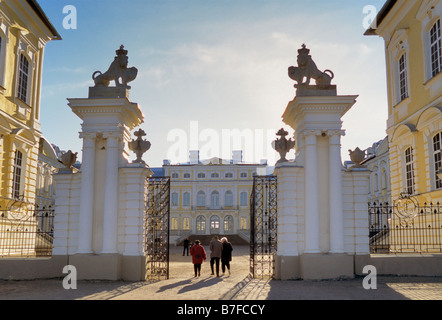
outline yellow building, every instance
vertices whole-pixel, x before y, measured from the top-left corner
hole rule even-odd
[[[178,243],[187,237],[198,239],[204,243],[214,235],[223,235],[238,240],[249,241],[250,211],[249,200],[253,185],[253,176],[266,174],[267,163],[264,159],[260,164],[242,162],[242,151],[233,151],[233,159],[226,160],[215,158],[200,160],[198,151],[190,151],[190,161],[186,163],[173,165],[166,159],[161,172],[154,171],[156,175],[171,176],[170,205],[170,231],[171,243]]]
[[[35,203],[38,170],[39,147],[42,137],[40,123],[40,103],[43,61],[45,45],[50,41],[62,39],[41,8],[35,0],[1,0],[0,5],[0,207],[3,211],[13,202]]]
[[[385,42],[385,46],[388,95],[388,112],[387,129],[389,148],[391,192],[392,200],[397,200],[402,193],[414,196],[420,203],[442,202],[442,180],[438,175],[442,170],[442,71],[441,27],[442,1],[438,0],[422,0],[418,1],[394,0],[388,0],[380,11],[376,20],[366,32],[365,35],[377,35],[383,38]]]

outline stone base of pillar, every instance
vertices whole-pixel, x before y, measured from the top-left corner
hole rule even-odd
[[[69,257],[69,264],[75,267],[77,271],[77,280],[106,280],[115,281],[119,280],[130,281],[145,281],[145,256],[123,256],[119,254],[102,254],[98,255],[86,254],[76,254]]]
[[[281,280],[293,280],[297,279],[308,280],[320,280],[346,278],[354,278],[355,274],[354,269],[354,256],[346,254],[324,254],[320,253],[316,254],[310,253],[306,253],[299,256],[277,256],[275,260],[275,278]]]
[[[297,280],[302,278],[299,266],[300,266],[300,256],[275,256],[275,278],[279,280]]]
[[[354,259],[353,255],[343,254],[304,254],[300,256],[300,267],[303,280],[310,280],[333,279],[344,278],[354,278]]]

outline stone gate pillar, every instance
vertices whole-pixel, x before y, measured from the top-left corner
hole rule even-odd
[[[337,95],[336,86],[329,84],[334,75],[331,71],[319,72],[308,54],[309,50],[304,46],[299,51],[298,61],[299,67],[289,67],[289,76],[298,82],[296,96],[288,105],[282,117],[284,122],[295,130],[296,152],[295,162],[278,162],[275,169],[275,174],[278,178],[278,252],[276,273],[279,278],[286,279],[294,278],[317,279],[344,277],[354,277],[354,256],[358,254],[368,254],[368,224],[367,211],[358,210],[367,204],[369,171],[359,167],[357,174],[343,168],[341,156],[341,138],[345,133],[342,127],[342,118],[356,102],[357,95]],[[350,180],[355,183],[357,179],[358,188],[344,188]],[[311,86],[308,79],[304,82],[304,77],[314,76],[317,84]],[[291,234],[283,224],[287,221],[291,221]],[[365,181],[366,190],[361,190],[361,181]],[[296,245],[296,249],[288,250],[287,245]],[[311,74],[301,74],[312,67]],[[362,237],[366,232],[367,238]],[[306,63],[309,67],[303,68]],[[291,198],[288,202],[287,195]]]
[[[115,78],[109,80],[109,72],[105,75],[98,72],[93,73],[96,86],[90,88],[88,98],[76,98],[68,99],[71,111],[82,120],[80,136],[83,141],[83,149],[80,171],[62,171],[54,177],[56,185],[54,256],[68,256],[69,263],[77,268],[78,279],[131,280],[137,281],[145,279],[145,260],[143,250],[143,220],[145,209],[145,198],[146,179],[153,173],[141,159],[141,155],[147,150],[137,153],[137,161],[129,162],[131,131],[143,122],[144,116],[138,105],[129,101],[129,87],[126,83],[136,77],[136,70],[119,63],[121,70]],[[121,47],[117,52],[114,62],[127,62],[127,52]],[[110,80],[115,80],[116,87],[108,87]]]

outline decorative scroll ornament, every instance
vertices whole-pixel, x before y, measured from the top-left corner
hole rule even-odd
[[[295,141],[291,139],[287,140],[286,137],[289,133],[283,129],[280,129],[276,134],[276,135],[281,137],[280,139],[276,139],[273,144],[274,145],[274,149],[280,154],[280,160],[277,161],[277,163],[288,162],[286,158],[286,154],[292,149],[293,149],[295,145]]]
[[[416,200],[411,196],[405,193],[401,193],[400,198],[396,203],[397,211],[397,216],[402,220],[408,221],[409,222],[413,220],[418,215],[419,211],[419,209]]]
[[[135,140],[133,140],[128,143],[129,149],[135,153],[137,157],[135,161],[132,162],[136,163],[140,163],[144,164],[145,163],[142,159],[143,154],[149,150],[151,146],[150,142],[141,138],[147,134],[141,129],[140,129],[133,134],[138,138]]]

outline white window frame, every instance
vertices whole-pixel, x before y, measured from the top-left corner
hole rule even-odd
[[[202,215],[201,215],[196,218],[196,232],[197,234],[201,234],[206,232],[206,217]]]
[[[210,195],[210,208],[213,209],[219,209],[220,207],[220,194],[217,190],[213,190]]]
[[[18,199],[22,196],[24,195],[24,188],[25,166],[25,152],[17,148],[14,152],[13,166],[12,177],[12,184],[11,197],[14,199]],[[20,163],[18,163],[18,155],[21,155]],[[17,188],[18,185],[18,190]]]
[[[403,101],[409,97],[408,74],[408,70],[407,66],[408,62],[408,58],[406,52],[403,52],[400,56],[397,62],[398,64],[397,69],[398,67],[398,88],[399,102]]]
[[[233,192],[231,190],[227,190],[224,195],[224,206],[229,207],[233,207],[234,205],[234,199]]]
[[[185,191],[183,194],[183,207],[190,207],[191,205],[191,193],[189,191]]]
[[[241,191],[240,194],[240,206],[248,206],[248,192],[246,191]],[[245,196],[243,195],[244,193],[245,195]]]
[[[174,207],[178,207],[179,205],[179,193],[177,192],[172,192],[171,197],[171,206]]]
[[[429,46],[430,54],[431,77],[432,78],[436,76],[442,71],[442,49],[441,20],[437,19],[436,21],[430,29],[429,33],[430,41],[430,48]],[[433,40],[432,30],[436,29],[437,32]],[[436,68],[434,67],[436,63]]]
[[[5,80],[6,74],[7,60],[7,50],[9,41],[8,32],[9,34],[9,29],[8,24],[7,26],[1,18],[0,21],[0,36],[1,40],[0,53],[0,93],[4,95],[5,86],[6,78]]]
[[[442,28],[442,20],[441,16],[442,8],[442,2],[438,0],[426,0],[428,1],[423,1],[421,6],[415,18],[421,22],[422,30],[422,44],[424,59],[424,71],[425,73],[424,84],[431,89],[431,95],[436,94],[441,86],[435,81],[430,81],[437,77],[433,75],[432,68],[431,45],[430,32],[433,27],[439,19]],[[437,73],[440,74],[441,72]]]
[[[404,153],[404,157],[405,187],[405,192],[410,195],[411,195],[415,194],[416,190],[415,177],[414,154],[414,148],[410,146],[405,149]]]
[[[438,178],[437,174],[439,170],[442,166],[442,131],[432,136],[431,142],[432,148],[431,146],[433,161],[433,165],[435,181],[435,190],[442,189],[442,180]],[[436,150],[436,147],[435,138],[438,137],[439,150]]]
[[[223,224],[223,229],[224,233],[229,234],[233,232],[234,230],[234,219],[232,215],[228,215],[224,217]]]
[[[398,29],[394,34],[388,47],[388,49],[390,60],[390,67],[392,95],[392,105],[395,106],[409,100],[407,99],[410,95],[410,75],[409,71],[410,69],[409,64],[410,56],[409,52],[408,33],[408,29]],[[407,92],[405,98],[401,93],[401,87],[400,82],[401,78],[400,61],[401,57],[404,57],[404,62],[403,66],[404,68],[402,74],[405,78],[405,84]]]
[[[200,207],[205,207],[206,205],[206,194],[203,190],[199,190],[197,194],[197,206]]]

